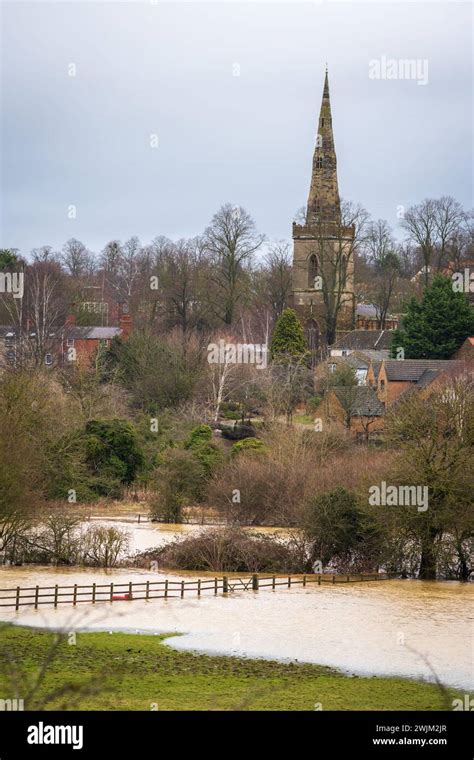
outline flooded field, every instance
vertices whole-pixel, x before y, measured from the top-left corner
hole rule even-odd
[[[185,635],[170,638],[169,643],[173,647],[201,652],[313,662],[337,667],[351,674],[393,675],[434,680],[436,676],[444,683],[468,690],[474,689],[473,663],[474,585],[455,582],[394,581],[334,586],[327,584],[287,589],[233,592],[226,597],[222,595],[141,601],[119,601],[52,608],[45,606],[39,609],[24,608],[17,612],[4,608],[0,609],[0,619],[21,624],[73,630],[118,630],[134,632],[177,632]],[[109,570],[39,567],[1,567],[0,572],[0,587],[5,588],[34,585],[103,583],[191,577],[195,574],[176,574],[124,569]],[[135,544],[141,548],[151,545],[149,531],[153,531],[162,542],[177,534],[167,527],[146,525],[134,527]],[[197,528],[185,525],[184,530]]]

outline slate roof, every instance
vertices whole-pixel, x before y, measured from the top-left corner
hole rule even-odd
[[[365,351],[363,350],[389,350],[392,342],[393,331],[389,330],[370,330],[358,329],[350,332],[335,342],[330,348],[335,349],[344,350],[344,349]]]
[[[111,339],[120,334],[121,331],[119,327],[102,327],[92,326],[90,327],[73,325],[65,329],[66,336],[68,339],[81,340],[100,340]]]
[[[346,405],[351,404],[351,412],[353,416],[378,417],[385,415],[385,404],[378,399],[375,389],[368,386],[347,387],[338,387],[333,389],[336,396],[342,405]]]
[[[377,311],[376,307],[372,304],[358,303],[356,306],[356,316],[367,317],[377,319]]]
[[[369,365],[370,360],[357,352],[354,352],[348,355],[342,356],[328,357],[328,363],[342,363],[354,368],[355,369],[367,369]]]
[[[380,369],[382,365],[382,361],[373,361],[372,364],[375,380],[377,380]]]
[[[455,370],[462,370],[466,364],[459,360],[417,360],[409,360],[386,360],[384,364],[388,380],[390,381],[413,382],[418,384],[426,371],[433,371],[437,374],[441,371],[446,370],[450,371]],[[424,386],[435,377],[426,375],[423,381]]]

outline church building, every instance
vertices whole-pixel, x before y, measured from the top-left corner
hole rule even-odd
[[[345,332],[355,327],[354,262],[353,258],[354,238],[354,226],[345,226],[340,201],[327,68],[325,79],[314,153],[309,194],[303,223],[293,223],[292,305],[304,327],[310,349],[315,356]]]

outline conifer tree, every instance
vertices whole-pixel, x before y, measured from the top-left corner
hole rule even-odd
[[[394,333],[391,351],[394,358],[399,358],[397,348],[404,348],[404,359],[449,359],[462,344],[466,338],[474,334],[474,312],[464,293],[454,291],[452,281],[441,275],[437,275],[430,286],[425,290],[422,300],[411,299],[401,328]]]

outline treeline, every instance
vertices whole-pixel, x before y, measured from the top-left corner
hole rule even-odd
[[[245,341],[265,343],[277,319],[288,305],[291,291],[291,249],[288,241],[269,241],[258,231],[250,214],[243,208],[226,203],[215,215],[203,233],[191,239],[172,240],[160,235],[144,244],[135,236],[124,242],[112,240],[98,253],[91,252],[82,241],[70,238],[58,252],[48,245],[34,249],[28,258],[15,249],[0,251],[0,271],[21,270],[25,272],[24,296],[20,299],[3,292],[0,297],[0,323],[23,329],[28,324],[29,361],[41,366],[54,343],[54,337],[63,326],[68,313],[74,312],[79,325],[106,324],[108,317],[100,304],[114,302],[126,305],[136,328],[158,334],[176,330],[182,341],[196,340],[217,330],[236,333]],[[434,275],[454,269],[460,270],[474,259],[474,231],[472,215],[450,196],[428,199],[403,211],[399,222],[406,238],[400,243],[385,220],[373,220],[360,204],[342,203],[342,227],[354,225],[355,233],[350,251],[344,250],[355,262],[356,299],[361,302],[374,304],[382,329],[390,312],[403,313],[411,296],[419,297]],[[344,291],[348,270],[336,262],[337,272],[324,269],[324,262],[320,261],[324,289],[339,279]],[[323,329],[332,342],[340,303],[332,305]],[[83,307],[96,302],[100,311]]]

